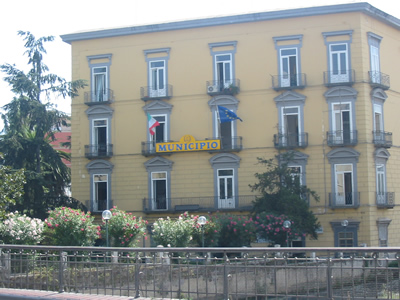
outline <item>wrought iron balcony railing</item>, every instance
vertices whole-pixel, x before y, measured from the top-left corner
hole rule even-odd
[[[298,73],[300,74],[296,74],[276,75],[272,76],[272,85],[274,90],[278,91],[282,90],[299,89],[303,89],[305,88],[307,84],[306,79],[306,74],[302,73]]]
[[[220,152],[237,152],[241,151],[243,147],[242,144],[242,136],[235,136],[233,137],[212,138],[208,140],[220,140],[220,149],[210,150],[193,150],[193,152],[197,151]],[[157,142],[151,141],[141,142],[142,150],[142,156],[162,155],[171,154],[177,151],[164,151],[160,153],[156,151],[157,146]],[[175,141],[165,141],[161,143],[169,143]]]
[[[375,88],[377,87],[386,90],[390,88],[390,76],[386,74],[376,71],[370,71],[368,72],[369,78],[369,82],[371,86],[371,87]]]
[[[173,95],[173,89],[172,85],[165,85],[161,87],[159,86],[149,86],[141,87],[140,92],[141,99],[144,101],[152,100],[165,99],[170,99]]]
[[[143,210],[145,213],[160,212],[166,212],[203,211],[219,211],[217,210],[247,211],[251,211],[256,195],[242,195],[240,196],[236,196],[224,199],[217,196],[201,197],[176,197],[156,199],[149,199],[147,198],[143,199]]]
[[[94,199],[92,200],[86,200],[85,202],[85,206],[93,213],[100,213],[104,211],[105,210],[111,209],[113,206],[113,200],[109,199],[105,199],[99,200]]]
[[[392,145],[392,134],[391,132],[379,131],[373,131],[373,142],[375,146],[379,147],[390,148]]]
[[[328,87],[340,85],[350,85],[350,86],[354,84],[356,79],[355,76],[355,71],[351,69],[351,70],[332,71],[328,71],[324,72],[324,85]]]
[[[359,207],[360,192],[349,192],[347,193],[329,193],[329,204],[331,208],[355,208]]]
[[[336,131],[331,131],[327,132],[327,144],[330,146],[348,146],[357,145],[358,141],[358,137],[357,130],[350,131],[348,130],[340,130]]]
[[[223,81],[215,80],[207,81],[206,83],[206,87],[208,95],[212,96],[219,95],[235,95],[239,93],[240,91],[240,80],[238,79],[230,79],[232,80],[227,80]]]
[[[308,133],[302,132],[304,133],[297,133],[293,134],[291,133],[281,134],[283,133],[274,134],[274,144],[275,148],[280,149],[306,148],[308,145]]]
[[[114,99],[114,95],[113,90],[109,89],[104,89],[100,91],[93,91],[85,92],[84,95],[84,100],[85,104],[89,106],[103,104],[108,104],[112,103]]]
[[[95,158],[104,158],[113,156],[113,145],[111,144],[93,144],[89,145],[85,145],[85,157],[90,158],[88,159]]]
[[[395,193],[393,192],[377,192],[376,195],[376,203],[379,208],[393,208],[395,205]]]

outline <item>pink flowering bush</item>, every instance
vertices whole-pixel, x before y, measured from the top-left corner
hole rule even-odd
[[[188,247],[193,238],[194,219],[186,213],[180,215],[177,219],[171,219],[170,217],[164,218],[159,218],[153,225],[152,233],[152,237],[156,245],[161,245],[165,247]]]
[[[59,246],[90,246],[94,245],[96,239],[101,238],[100,227],[93,224],[94,217],[91,216],[90,212],[87,213],[83,212],[79,209],[74,209],[66,207],[55,208],[57,209],[49,211],[49,217],[44,221],[45,223],[46,232],[49,237],[48,243]]]
[[[286,246],[288,242],[287,237],[290,241],[296,239],[302,236],[302,233],[297,230],[293,220],[289,219],[286,215],[278,215],[270,214],[263,212],[256,216],[254,221],[257,229],[257,234],[259,237],[264,239],[272,245],[275,244],[279,244],[283,246]],[[286,220],[291,222],[290,228],[285,228],[282,223]]]
[[[14,213],[9,213],[5,216],[6,218],[0,225],[0,240],[7,244],[32,245],[40,243],[42,241],[43,237],[44,224],[42,220],[34,218],[29,217],[21,214],[17,211]]]
[[[213,216],[206,216],[206,222],[203,226],[203,230],[200,224],[198,224],[198,220],[199,216],[197,215],[192,217],[193,221],[193,238],[192,242],[193,246],[202,247],[202,242],[203,234],[204,232],[204,247],[216,247],[218,244],[221,226],[218,222],[214,222]]]
[[[108,221],[108,230],[110,242],[110,245],[114,247],[132,247],[136,246],[140,239],[146,235],[146,231],[147,221],[143,221],[141,217],[137,217],[133,215],[124,211],[120,210],[116,207],[111,208],[112,217]],[[105,237],[106,222],[103,219],[103,237]]]

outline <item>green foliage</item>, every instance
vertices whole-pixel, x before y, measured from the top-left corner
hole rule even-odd
[[[108,221],[108,231],[111,242],[110,246],[117,247],[134,247],[146,233],[146,229],[147,221],[142,220],[142,218],[132,215],[132,213],[127,213],[115,207],[109,210],[112,212],[112,217]],[[103,238],[105,235],[105,221],[103,221]]]
[[[50,143],[55,140],[54,132],[60,131],[62,125],[67,125],[68,116],[64,113],[57,110],[50,101],[59,97],[63,98],[76,96],[79,89],[87,85],[81,80],[70,82],[54,74],[48,73],[49,69],[43,62],[44,54],[46,54],[45,43],[53,41],[54,37],[42,37],[37,39],[29,32],[18,31],[25,42],[25,53],[29,70],[25,72],[19,69],[15,65],[7,64],[0,65],[0,71],[5,74],[4,80],[9,84],[11,89],[16,95],[3,109],[5,113],[1,114],[4,124],[4,135],[0,136],[0,152],[4,153],[4,164],[14,169],[26,169],[26,183],[24,187],[24,199],[16,199],[16,205],[12,208],[36,217],[44,218],[48,207],[46,200],[50,197],[64,196],[66,188],[70,182],[70,169],[63,163],[62,158],[69,159],[69,154],[54,149]]]
[[[226,214],[219,214],[211,217],[211,221],[215,223],[219,224],[220,232],[217,247],[235,247],[250,246],[251,242],[256,241],[256,229],[252,217],[234,215]]]
[[[40,219],[32,218],[21,214],[17,212],[13,213],[6,214],[6,218],[0,225],[0,240],[7,244],[32,245],[40,243],[43,238],[42,234],[44,227],[44,223]]]
[[[160,218],[153,224],[152,237],[154,241],[157,245],[161,245],[165,247],[187,247],[191,241],[193,237],[192,237],[194,225],[194,220],[185,213],[181,215],[176,219],[171,219],[170,217],[164,218]]]
[[[86,213],[78,209],[74,209],[65,207],[61,207],[49,212],[49,217],[45,221],[45,229],[49,239],[48,243],[52,245],[63,246],[93,246],[95,242],[100,236],[100,227],[93,224],[94,217],[90,216],[90,212]]]
[[[256,173],[255,176],[259,181],[253,185],[250,185],[253,191],[259,192],[261,196],[257,197],[254,203],[253,216],[263,212],[276,215],[285,215],[294,222],[294,227],[292,230],[308,235],[312,238],[317,239],[316,231],[320,225],[317,218],[309,208],[307,198],[312,197],[319,202],[319,198],[316,193],[305,186],[300,184],[300,174],[296,175],[293,170],[288,167],[288,163],[292,161],[293,157],[293,153],[289,153],[283,155],[281,162],[277,164],[273,159],[266,160],[258,157],[258,163],[263,164],[268,170],[263,173]]]
[[[6,211],[10,206],[14,205],[16,201],[20,200],[23,196],[24,192],[23,187],[26,182],[25,173],[23,169],[16,170],[12,170],[11,167],[0,165],[0,220],[2,220],[5,216]]]
[[[214,221],[213,216],[207,216],[206,219],[207,219],[206,223],[202,226],[198,224],[198,220],[199,216],[192,216],[194,222],[193,227],[193,236],[192,245],[194,246],[201,247],[203,243],[203,235],[204,237],[204,247],[214,247],[218,245],[219,238],[220,234],[220,230],[221,228],[220,223]]]

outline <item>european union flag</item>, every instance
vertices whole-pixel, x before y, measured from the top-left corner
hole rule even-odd
[[[238,119],[241,121],[243,120],[240,118],[233,112],[227,108],[220,106],[218,106],[218,110],[220,122],[222,123],[227,122],[231,122],[237,119]]]

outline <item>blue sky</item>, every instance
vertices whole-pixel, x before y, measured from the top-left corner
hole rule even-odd
[[[17,0],[15,1],[0,1],[0,9],[2,16],[0,20],[0,32],[2,39],[2,45],[0,49],[0,64],[8,63],[15,64],[22,69],[26,66],[26,60],[23,56],[23,40],[17,36],[17,30],[30,31],[37,37],[52,35],[56,37],[56,41],[48,44],[46,61],[50,71],[70,80],[71,74],[71,67],[70,46],[62,42],[59,36],[63,34],[105,28],[121,27],[135,25],[161,23],[171,21],[237,14],[293,8],[355,2],[368,2],[372,5],[400,19],[400,1],[394,0],[348,1],[326,0],[305,0],[301,1],[285,0],[274,1],[268,0],[175,0],[116,0],[112,1],[98,0],[71,0],[67,1],[53,0]],[[9,88],[3,80],[3,74],[0,74],[0,107],[10,102],[13,96]],[[70,100],[53,99],[59,108],[66,112],[70,112]]]

